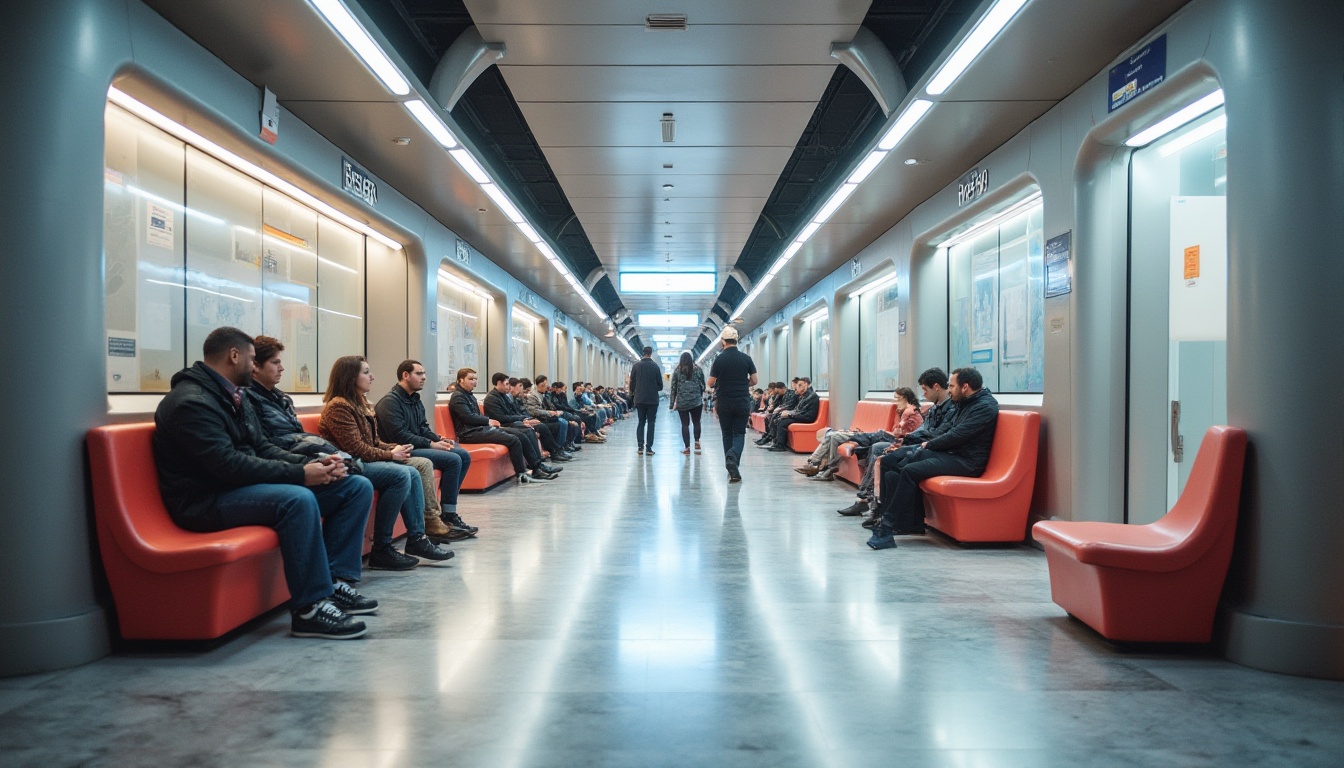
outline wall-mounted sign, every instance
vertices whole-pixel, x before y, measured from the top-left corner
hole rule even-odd
[[[989,189],[989,181],[988,168],[975,168],[958,181],[958,207],[963,206],[981,197]]]
[[[898,331],[899,335],[906,335],[907,331],[907,321],[899,321],[898,326]]]
[[[1045,297],[1048,298],[1071,293],[1071,266],[1070,262],[1071,240],[1071,231],[1067,231],[1047,241],[1044,248],[1045,286]]]
[[[372,206],[376,206],[378,195],[377,186],[368,172],[345,157],[342,157],[342,189]]]
[[[260,137],[269,144],[275,144],[278,138],[279,120],[278,105],[276,95],[268,88],[264,88],[263,105],[260,115]]]
[[[457,239],[456,244],[455,257],[458,262],[464,265],[470,265],[471,261],[471,249],[463,239]]]
[[[520,296],[521,301],[526,305],[533,309],[538,309],[539,301],[537,296],[529,290],[523,290]]]
[[[862,265],[860,259],[852,259],[850,265],[851,279],[857,278],[862,273]]]
[[[784,313],[781,311],[776,313],[775,322],[778,323],[782,323],[784,320]]]
[[[567,327],[567,317],[558,309],[553,312],[553,318],[556,325],[563,327]]]
[[[437,320],[430,320],[429,328],[431,335],[437,335]]]
[[[1149,43],[1109,72],[1109,93],[1108,112],[1115,110],[1164,81],[1166,70],[1167,36],[1163,35]]]

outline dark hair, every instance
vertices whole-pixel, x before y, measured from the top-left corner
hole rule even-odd
[[[642,349],[642,356],[646,357],[650,357],[653,352],[653,348],[650,346],[644,346]]]
[[[407,374],[413,372],[416,365],[424,366],[420,361],[412,359],[408,359],[401,362],[397,368],[396,372],[398,383]]]
[[[895,390],[894,394],[901,396],[908,405],[912,405],[917,408],[920,406],[920,401],[913,391],[913,390],[907,387],[899,387]]]
[[[957,368],[951,373],[958,378],[958,385],[969,385],[972,391],[979,391],[983,386],[983,377],[975,368],[971,367]]]
[[[537,374],[534,379],[536,386],[541,387],[549,380],[547,375],[542,374]]]
[[[228,353],[232,349],[242,350],[247,346],[254,346],[254,339],[236,327],[225,326],[213,330],[206,338],[203,345],[203,355],[206,360],[218,360]]]
[[[525,389],[531,389],[533,386],[533,381],[525,377],[519,380]]]
[[[801,382],[810,385],[811,381],[809,377],[799,377],[794,380],[796,382]]]
[[[509,377],[508,379],[509,387],[516,386],[522,382],[522,379],[515,377]]]
[[[682,352],[678,365],[678,369],[684,378],[690,379],[694,373],[694,360],[692,356],[689,352]]]
[[[323,403],[328,402],[337,397],[345,399],[357,408],[362,408],[366,412],[372,412],[368,402],[355,386],[355,381],[362,371],[362,367],[366,360],[361,356],[351,355],[338,358],[333,364],[323,398]]]
[[[255,357],[254,361],[256,365],[263,365],[285,349],[284,345],[279,340],[269,336],[263,335],[259,335],[253,338],[253,342],[255,350]]]
[[[566,383],[559,381],[551,382],[551,388],[564,388]]]
[[[497,386],[501,381],[505,381],[509,378],[507,374],[502,372],[497,372],[491,375],[491,386]]]
[[[460,381],[467,377],[470,374],[477,373],[477,370],[467,367],[462,367],[456,373],[456,377],[455,381]]]
[[[919,377],[917,381],[920,385],[932,388],[936,386],[946,389],[949,381],[947,374],[940,368],[936,367],[925,370]]]

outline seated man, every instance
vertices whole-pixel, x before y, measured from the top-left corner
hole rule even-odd
[[[773,441],[775,428],[782,413],[796,407],[798,396],[796,389],[799,380],[796,376],[787,387],[779,382],[782,390],[774,405],[766,414],[766,429],[761,438],[756,441],[757,446],[768,447]]]
[[[788,427],[796,423],[809,424],[816,421],[820,405],[818,396],[811,386],[809,377],[800,377],[795,384],[794,391],[797,396],[796,404],[790,408],[780,411],[773,427],[773,432],[766,433],[771,436],[769,450],[773,452],[788,452]]]
[[[933,476],[981,476],[987,465],[996,429],[999,408],[996,400],[987,388],[983,388],[983,378],[975,368],[954,369],[950,378],[948,391],[956,408],[949,426],[937,435],[921,443],[894,466],[888,467],[888,460],[895,464],[896,453],[882,458],[882,490],[878,505],[881,521],[873,529],[873,534],[867,543],[873,549],[896,548],[894,536],[923,533],[924,504],[919,482]]]
[[[584,439],[584,426],[575,416],[560,409],[551,402],[549,379],[545,374],[538,374],[532,383],[530,395],[528,379],[524,379],[524,396],[523,400],[524,410],[536,418],[541,418],[540,413],[553,414],[555,419],[564,426],[567,437],[566,451],[571,453],[582,450]]]
[[[830,481],[841,464],[840,446],[846,443],[852,443],[859,447],[868,448],[879,442],[892,443],[921,427],[923,420],[919,408],[919,401],[910,388],[900,387],[893,392],[893,399],[898,416],[894,431],[879,430],[863,431],[854,429],[842,430],[827,430],[805,465],[795,468],[796,471],[815,480]]]
[[[171,390],[156,409],[153,447],[162,498],[175,523],[188,531],[213,532],[250,524],[274,528],[279,539],[285,578],[291,597],[291,635],[345,640],[365,635],[367,626],[350,615],[375,613],[378,602],[358,594],[353,585],[360,580],[363,537],[372,503],[373,489],[367,478],[347,474],[345,463],[336,455],[313,458],[284,450],[267,439],[251,398],[242,395],[252,378],[255,351],[252,338],[237,328],[223,327],[210,332],[203,345],[203,360],[173,376]]]
[[[527,399],[532,393],[532,381],[526,378],[510,378],[509,398],[514,410],[536,424],[534,428],[540,433],[545,431],[556,448],[547,447],[547,440],[543,437],[543,444],[551,454],[552,460],[570,461],[577,457],[569,453],[570,441],[568,423],[559,419],[557,413],[537,407]]]
[[[596,415],[590,411],[585,411],[575,406],[566,395],[566,386],[564,382],[553,382],[551,391],[549,404],[555,409],[562,411],[571,417],[577,419],[585,426],[587,433],[584,440],[589,443],[601,443],[606,441],[605,435],[601,431]]]
[[[452,541],[474,537],[479,529],[467,524],[457,512],[458,495],[471,464],[470,453],[437,434],[429,427],[426,410],[420,396],[427,379],[426,371],[418,360],[404,360],[397,368],[398,383],[376,403],[375,410],[380,433],[385,441],[412,446],[411,456],[428,459],[439,472],[439,514],[441,525],[431,526],[431,520],[426,519],[426,533],[432,538],[442,537]]]
[[[500,423],[482,414],[474,393],[478,380],[477,372],[470,368],[462,368],[457,371],[456,385],[449,404],[449,411],[458,440],[464,444],[495,444],[505,446],[508,450],[518,481],[523,484],[538,480],[551,480],[559,475],[547,470],[542,462],[535,440],[530,434],[526,446],[522,437],[500,427]]]
[[[521,439],[530,443],[534,451],[539,440],[542,447],[551,454],[552,460],[562,462],[571,460],[560,448],[551,433],[540,428],[540,422],[527,416],[512,400],[511,393],[513,388],[512,381],[518,381],[499,371],[492,375],[492,390],[485,395],[483,409],[486,416],[499,423],[501,428],[512,432]],[[558,472],[562,470],[547,467],[547,471]]]
[[[875,476],[882,458],[899,450],[905,450],[907,455],[917,445],[940,433],[950,425],[954,406],[947,389],[947,375],[938,367],[925,370],[918,379],[924,399],[934,403],[918,429],[890,442],[876,442],[867,449],[856,451],[863,473],[857,492],[858,500],[851,506],[837,511],[843,516],[859,516],[869,513],[874,498]],[[880,518],[875,514],[864,522],[864,526],[871,528]],[[905,448],[908,442],[911,447]]]

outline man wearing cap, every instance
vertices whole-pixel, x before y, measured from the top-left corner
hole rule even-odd
[[[741,480],[739,465],[745,441],[745,433],[751,408],[750,388],[756,384],[758,379],[757,370],[751,358],[737,348],[738,334],[736,329],[729,325],[721,334],[723,350],[714,360],[707,383],[715,391],[717,400],[717,413],[721,427],[726,467],[730,482],[737,482]]]

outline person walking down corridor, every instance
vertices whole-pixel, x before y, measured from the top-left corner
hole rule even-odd
[[[681,422],[681,431],[684,447],[682,453],[688,455],[691,451],[691,423],[694,427],[694,450],[698,455],[701,451],[701,421],[706,385],[703,370],[695,364],[690,352],[683,352],[673,373],[670,386],[670,408],[679,414]]]
[[[663,388],[663,376],[658,366],[651,358],[653,351],[652,347],[645,346],[642,350],[642,359],[632,367],[630,377],[630,386],[634,404],[638,415],[636,434],[639,455],[653,455],[654,432],[660,393]]]
[[[745,442],[745,434],[751,407],[750,390],[757,382],[759,376],[751,357],[737,349],[738,335],[736,328],[730,326],[724,330],[721,336],[723,351],[714,359],[707,385],[715,389],[716,405],[722,432],[726,468],[729,476],[729,482],[740,482],[740,461]]]

